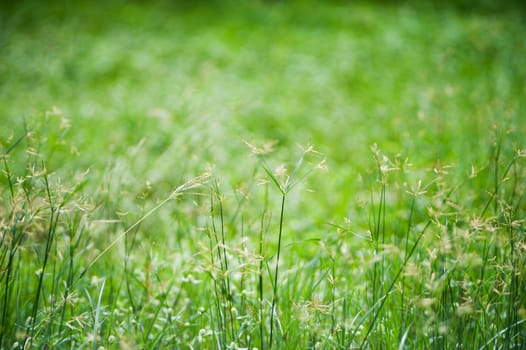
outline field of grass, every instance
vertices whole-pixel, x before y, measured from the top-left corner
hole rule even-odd
[[[61,1],[24,1],[0,4],[0,349],[526,349],[526,63],[526,9],[517,2],[431,2],[263,1]]]

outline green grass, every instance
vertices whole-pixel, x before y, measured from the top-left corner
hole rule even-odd
[[[289,348],[297,349],[526,349],[526,240],[525,236],[526,146],[526,72],[525,11],[520,3],[417,2],[271,1],[128,2],[115,0],[106,2],[24,1],[0,6],[0,348],[179,349]]]

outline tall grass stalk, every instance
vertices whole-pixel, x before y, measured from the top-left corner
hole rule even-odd
[[[221,348],[227,348],[229,338],[233,342],[237,341],[236,325],[235,324],[236,320],[233,314],[233,300],[230,277],[229,262],[225,237],[225,226],[223,208],[223,199],[217,181],[214,181],[213,188],[211,192],[210,203],[210,210],[212,226],[210,235],[210,241],[213,237],[213,242],[210,242],[211,246],[211,250],[212,266],[214,266],[214,251],[217,251],[217,260],[219,263],[219,268],[218,276],[213,277],[214,281],[216,297],[216,303],[219,313],[218,312],[219,321],[221,322],[222,336]],[[217,214],[219,217],[219,230],[216,225],[215,218]],[[217,282],[219,285],[219,291],[217,287]]]
[[[265,237],[265,232],[267,231],[270,219],[268,212],[268,197],[269,195],[268,186],[265,186],[264,199],[263,212],[261,216],[259,235],[258,254],[259,264],[258,262],[257,285],[258,299],[257,303],[259,310],[259,317],[258,321],[259,325],[260,349],[263,350],[265,349],[265,334],[264,330],[265,320],[265,312],[264,314],[265,306],[264,297],[263,278],[264,270],[263,272],[264,260],[264,253],[263,249]]]
[[[40,296],[42,291],[44,278],[48,261],[51,254],[51,250],[60,214],[61,203],[55,209],[55,204],[51,194],[47,172],[42,165],[43,171],[43,175],[48,202],[50,212],[49,217],[48,227],[42,265],[38,273],[38,283],[33,304],[33,309],[26,333],[26,339],[25,343],[30,347],[32,346],[34,331],[34,326],[37,319],[37,313],[39,309]]]
[[[282,191],[281,203],[280,216],[278,238],[277,255],[274,274],[273,289],[273,294],[271,308],[270,325],[270,331],[269,346],[271,347],[273,343],[273,339],[274,319],[276,312],[276,305],[278,302],[278,283],[279,267],[281,248],[283,225],[284,211],[285,207],[286,193]]]
[[[312,147],[308,147],[303,153],[297,162],[291,175],[286,177],[286,178],[283,184],[271,170],[268,164],[262,156],[259,157],[264,170],[281,194],[281,204],[280,208],[277,245],[276,260],[274,271],[273,285],[272,287],[273,293],[271,305],[270,326],[269,347],[272,347],[274,335],[274,318],[276,317],[278,301],[278,287],[279,267],[281,251],[282,238],[284,222],[285,206],[287,195],[295,185],[297,185],[300,180],[299,173],[305,157],[308,153],[312,152]]]
[[[405,330],[406,324],[405,296],[406,284],[406,280],[404,275],[402,275],[400,299],[400,320],[399,341],[401,345],[407,336],[409,329]],[[410,207],[409,216],[407,220],[407,226],[405,238],[404,251],[404,259],[408,255],[409,251],[409,237],[412,229],[413,219],[414,209],[415,211],[416,196],[418,195],[419,189],[421,182],[419,182],[417,188],[412,191],[411,198],[411,203]]]

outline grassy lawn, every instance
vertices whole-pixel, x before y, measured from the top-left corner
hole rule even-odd
[[[521,3],[482,1],[475,6],[468,2],[300,1],[90,1],[24,1],[0,4],[0,349],[15,349],[522,349],[526,348],[526,140],[526,9]]]

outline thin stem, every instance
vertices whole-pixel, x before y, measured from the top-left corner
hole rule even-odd
[[[416,194],[412,196],[411,207],[409,215],[407,228],[406,235],[405,247],[404,252],[404,256],[407,256],[408,252],[409,244],[409,237],[411,230],[414,211],[415,210]],[[405,309],[404,311],[405,303],[405,277],[403,274],[402,279],[401,304],[401,321],[399,339],[401,341],[403,337],[407,335],[407,331],[403,336],[402,333],[405,327]]]
[[[44,178],[50,209],[49,227],[48,228],[46,243],[44,254],[44,258],[41,269],[39,274],[39,278],[36,293],[35,300],[33,306],[32,315],[31,320],[28,327],[26,335],[29,340],[29,347],[31,347],[33,338],[34,326],[38,310],[39,304],[40,296],[43,286],[43,281],[47,264],[51,249],[51,245],[52,245],[60,212],[59,208],[55,208],[52,200],[47,173],[44,173]]]
[[[272,347],[273,335],[273,328],[274,328],[273,324],[278,295],[277,296],[278,290],[278,285],[277,285],[279,269],[280,255],[281,248],[282,234],[284,214],[285,201],[286,197],[286,193],[282,193],[282,198],[280,216],[279,233],[278,238],[277,259],[275,269],[273,291],[273,295],[271,311],[270,330],[270,336],[269,347]]]
[[[261,350],[264,350],[264,320],[263,295],[264,297],[263,288],[263,246],[264,240],[265,222],[267,214],[268,198],[268,185],[265,188],[265,194],[264,209],[263,214],[261,220],[261,224],[259,242],[259,254],[260,260],[258,270],[258,287],[259,309],[259,320],[260,342],[260,346]]]

